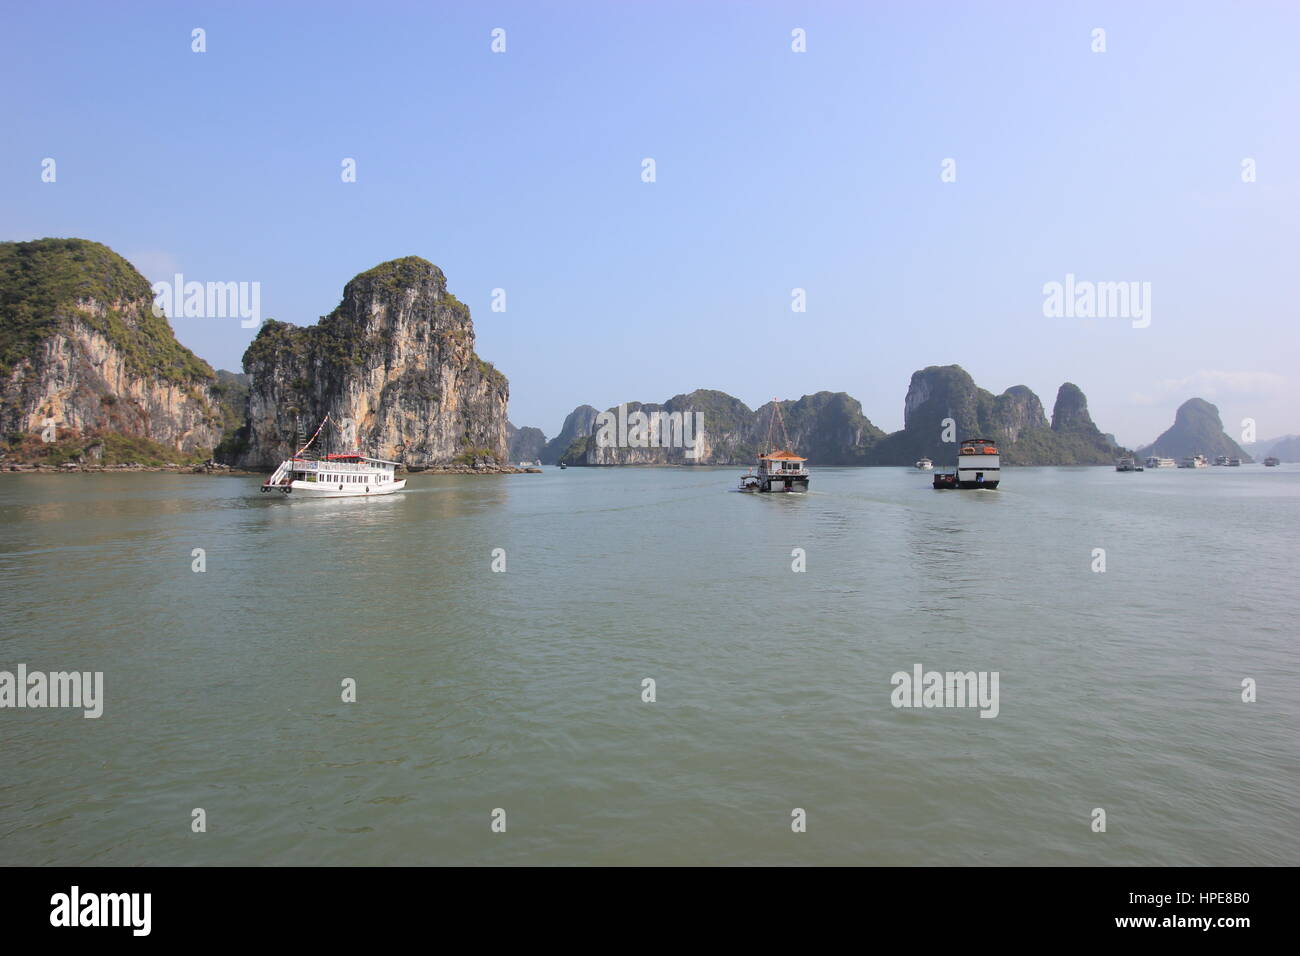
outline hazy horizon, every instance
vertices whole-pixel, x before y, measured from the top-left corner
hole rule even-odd
[[[1054,9],[1024,2],[956,8],[940,4],[485,4],[469,10],[404,4],[214,7],[163,3],[114,8],[79,3],[11,9],[0,52],[25,92],[10,96],[0,170],[1,240],[74,236],[107,243],[150,279],[261,283],[261,316],[306,325],[335,308],[347,280],[383,261],[414,254],[436,263],[474,317],[478,352],[511,380],[510,421],[555,435],[574,406],[660,401],[699,388],[718,388],[751,406],[826,390],[848,392],[882,430],[900,429],[908,377],[923,366],[959,364],[993,394],[1024,383],[1050,408],[1063,381],[1082,388],[1097,426],[1131,448],[1154,441],[1191,396],[1214,402],[1234,440],[1249,416],[1262,440],[1300,432],[1294,297],[1282,282],[1297,260],[1300,10],[1286,4],[1099,4]],[[1045,317],[1045,285],[1070,276],[1081,282],[1149,284],[1147,319]],[[233,319],[172,317],[178,339],[215,367],[235,370],[255,332]],[[493,289],[506,290],[506,312],[492,311]],[[44,160],[57,161],[57,180],[41,181]],[[805,290],[806,312],[791,311],[794,289]],[[643,159],[655,160],[655,182],[642,182]],[[354,159],[357,181],[344,183],[339,169]],[[505,52],[492,52],[494,29],[504,30]],[[204,31],[205,52],[192,51],[193,29]]]

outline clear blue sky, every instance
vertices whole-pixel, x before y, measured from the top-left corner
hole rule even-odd
[[[574,405],[660,400],[701,386],[724,389],[752,405],[825,389],[849,391],[880,427],[899,428],[909,374],[928,364],[962,363],[989,390],[1027,383],[1049,407],[1062,380],[1082,386],[1098,424],[1131,445],[1153,439],[1192,394],[1217,402],[1229,424],[1254,416],[1262,438],[1300,430],[1296,278],[1300,266],[1300,4],[1279,3],[820,2],[236,3],[128,2],[8,4],[1,39],[3,138],[0,142],[0,240],[74,235],[108,243],[150,278],[261,282],[264,316],[307,325],[334,308],[349,277],[387,259],[415,253],[437,263],[474,314],[479,352],[510,377],[512,421],[553,433]],[[1124,319],[1045,319],[1042,286],[1069,273],[1088,280],[1152,282],[1152,325],[1136,330]],[[235,319],[172,319],[179,339],[217,367],[236,369],[252,334]],[[342,158],[357,159],[358,183],[340,182]],[[791,288],[807,289],[808,312],[791,313]],[[57,183],[40,182],[42,158],[57,159]],[[207,53],[191,53],[191,28],[206,29]],[[790,52],[793,28],[806,29],[808,53]],[[494,287],[507,289],[508,312],[489,310]],[[506,29],[507,53],[489,51],[494,27]],[[656,159],[658,182],[641,182],[642,158]],[[956,159],[957,182],[940,182],[940,162]],[[1093,27],[1106,29],[1106,53],[1091,52]],[[1244,157],[1257,161],[1257,182],[1240,181]]]

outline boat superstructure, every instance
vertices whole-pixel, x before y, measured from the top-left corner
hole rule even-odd
[[[1151,456],[1146,458],[1145,463],[1146,467],[1154,469],[1159,468],[1172,468],[1176,467],[1176,461],[1172,458]]]
[[[780,401],[773,398],[773,409],[766,444],[769,451],[759,455],[757,467],[741,477],[739,490],[753,492],[807,492],[809,485],[810,474],[807,466],[807,459],[796,454],[790,441],[780,411]],[[779,422],[784,445],[779,447],[774,444],[775,428]]]
[[[327,415],[310,440],[291,458],[283,461],[275,471],[261,486],[261,493],[279,492],[283,496],[322,498],[383,495],[403,490],[407,480],[395,478],[398,462],[369,457],[353,452],[313,457],[307,453],[330,419]]]
[[[1000,481],[1000,456],[996,443],[990,439],[972,438],[960,442],[956,471],[951,473],[935,473],[932,486],[936,489],[996,489]]]
[[[933,470],[933,461],[928,458],[922,458],[915,462],[915,466],[918,470],[929,471]]]
[[[1133,458],[1129,457],[1123,457],[1117,460],[1116,467],[1116,472],[1144,472],[1144,467]]]
[[[1265,467],[1276,467],[1280,465],[1280,459],[1274,456],[1269,456],[1264,459],[1263,463]]]
[[[1184,457],[1179,463],[1177,467],[1184,468],[1205,468],[1210,466],[1206,456],[1197,454]]]

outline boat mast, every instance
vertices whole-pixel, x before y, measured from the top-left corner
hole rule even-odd
[[[783,449],[793,452],[793,448],[790,442],[784,421],[780,411],[780,400],[774,397],[773,400],[773,414],[769,422],[769,429],[767,439],[767,447],[768,451],[777,450],[773,444],[773,436],[776,423],[779,421],[781,426],[781,431],[784,442]]]
[[[318,427],[310,439],[292,456],[296,458],[302,455],[315,441],[324,427],[330,420],[327,414]],[[300,439],[302,434],[301,421],[299,418]]]

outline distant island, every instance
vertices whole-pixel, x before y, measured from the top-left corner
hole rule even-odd
[[[1200,454],[1212,459],[1222,456],[1241,459],[1244,463],[1253,461],[1252,457],[1224,432],[1218,407],[1200,398],[1191,398],[1177,410],[1174,424],[1151,444],[1138,450],[1140,456],[1153,456],[1179,459]]]
[[[686,416],[702,424],[689,455],[683,447],[630,447],[598,441],[602,413],[589,403],[574,408],[552,440],[538,428],[508,422],[509,379],[477,354],[470,310],[451,293],[440,268],[415,255],[379,264],[346,282],[338,308],[309,327],[266,319],[243,356],[241,373],[214,369],[178,342],[165,315],[155,314],[153,288],[131,264],[102,243],[71,238],[0,243],[0,464],[12,468],[34,465],[89,467],[124,465],[268,470],[296,449],[302,423],[313,429],[327,414],[338,428],[337,442],[402,462],[407,469],[499,473],[522,461],[591,466],[650,464],[751,465],[764,444],[772,403],[756,409],[721,391],[702,389],[655,404],[627,401],[621,411]],[[904,428],[888,435],[867,419],[859,402],[845,393],[824,391],[779,403],[792,443],[811,460],[822,465],[907,466],[923,457],[946,461],[957,439],[980,436],[998,441],[1008,465],[1104,465],[1131,453],[1093,423],[1082,390],[1068,381],[1059,387],[1049,422],[1042,401],[1024,384],[995,394],[979,387],[960,365],[926,367],[913,374],[904,399]],[[1179,409],[1173,426],[1138,454],[1249,456],[1224,433],[1216,406],[1194,397]],[[1300,438],[1276,440],[1290,454]]]
[[[1013,465],[1104,465],[1129,452],[1097,428],[1089,414],[1085,395],[1074,383],[1064,383],[1058,390],[1050,423],[1039,398],[1028,386],[1016,385],[997,396],[977,386],[966,370],[954,365],[928,367],[914,373],[904,400],[904,429],[887,435],[864,415],[859,401],[844,393],[827,391],[780,403],[792,444],[813,461],[824,465],[905,466],[925,457],[940,461],[954,457],[955,442],[966,437],[987,437],[1000,443],[1005,463]],[[623,407],[629,412],[683,414],[701,413],[705,431],[693,456],[684,448],[608,447],[597,441],[597,411],[584,405],[571,414],[559,439],[548,444],[542,462],[581,465],[660,464],[752,465],[762,447],[772,415],[771,402],[754,411],[732,396],[719,391],[699,390],[654,405],[628,401]]]

